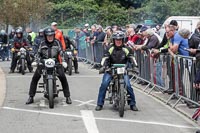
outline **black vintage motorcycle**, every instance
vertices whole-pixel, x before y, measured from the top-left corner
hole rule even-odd
[[[71,75],[72,75],[73,63],[74,58],[73,54],[73,50],[69,49],[66,50],[64,55],[66,55],[64,57],[67,64],[67,69],[66,67],[65,72],[68,71],[68,74]]]
[[[43,88],[43,91],[37,91],[37,93],[44,93],[44,97],[48,99],[49,103],[49,108],[54,108],[54,98],[57,97],[58,97],[59,91],[63,91],[58,89],[57,90],[58,85],[56,83],[57,78],[55,77],[57,76],[56,69],[57,64],[56,64],[54,59],[50,58],[49,59],[45,59],[44,62],[45,63],[41,63],[39,64],[43,69],[42,68],[43,83],[39,83],[39,88]]]
[[[27,64],[26,59],[27,53],[25,52],[27,52],[26,48],[22,47],[18,50],[20,51],[17,51],[17,56],[19,60],[18,59],[17,66],[17,70],[20,70],[18,71],[22,73],[23,76],[25,73],[26,68],[27,70]]]
[[[124,79],[124,75],[128,74],[128,71],[125,64],[113,64],[110,70],[107,71],[111,71],[112,77],[112,79],[108,88],[107,89],[107,96],[106,100],[109,100],[110,104],[113,104],[114,108],[118,109],[120,118],[121,117],[123,117],[124,113],[124,109],[126,102],[129,104],[130,100],[129,96],[127,92],[127,86],[125,84]]]

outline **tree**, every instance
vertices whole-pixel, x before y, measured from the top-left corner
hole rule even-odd
[[[184,0],[182,1],[178,0],[174,2],[172,2],[173,4],[174,5],[170,8],[172,8],[172,13],[173,11],[174,15],[187,16],[200,16],[200,1],[198,0],[194,0],[190,1]]]
[[[200,4],[199,0],[187,1],[189,0],[49,0],[55,3],[52,13],[49,16],[49,21],[56,21],[62,26],[68,27],[83,26],[85,23],[94,24],[94,23],[104,25],[102,26],[115,24],[120,25],[125,25],[128,23],[144,23],[144,20],[150,19],[157,23],[161,23],[168,17],[174,15],[194,15],[192,16],[200,15]]]
[[[50,9],[50,3],[45,0],[1,0],[0,9],[1,10],[0,15],[1,21],[6,25],[7,29],[9,24],[14,26],[22,26],[24,27],[32,22],[42,20],[43,17],[47,14]]]
[[[171,14],[170,5],[171,3],[169,1],[165,0],[156,1],[150,0],[152,1],[148,2],[148,6],[145,7],[146,13],[145,19],[146,17],[146,19],[150,19],[154,20],[154,22],[158,23],[162,23],[166,18],[166,16]]]

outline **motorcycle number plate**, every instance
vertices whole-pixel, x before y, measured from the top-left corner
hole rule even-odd
[[[125,68],[123,67],[119,68],[117,68],[117,74],[124,74],[125,70]]]

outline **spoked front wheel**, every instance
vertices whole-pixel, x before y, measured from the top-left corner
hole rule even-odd
[[[68,74],[71,75],[72,75],[72,59],[70,57],[68,60]]]
[[[25,60],[23,59],[21,59],[21,72],[23,76],[25,73]]]
[[[125,95],[124,88],[125,90],[124,85],[125,84],[120,84],[119,87],[119,116],[122,117],[124,116],[124,112],[125,102]]]
[[[48,79],[47,84],[48,90],[47,88],[48,92],[48,96],[49,100],[48,98],[49,102],[49,108],[52,108],[50,109],[54,108],[54,94],[53,87],[54,87],[53,83],[53,79]]]

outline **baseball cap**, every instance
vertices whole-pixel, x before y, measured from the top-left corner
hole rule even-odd
[[[142,26],[140,30],[140,32],[146,31],[148,28],[147,26]]]
[[[88,27],[90,25],[87,23],[83,26]]]
[[[52,26],[54,26],[58,24],[56,22],[52,22],[51,25]]]

